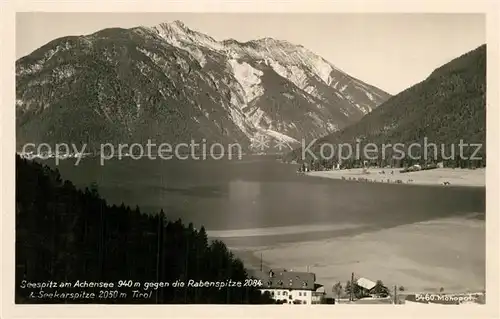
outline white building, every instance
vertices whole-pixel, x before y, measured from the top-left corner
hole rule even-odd
[[[261,278],[263,285],[260,289],[262,293],[269,292],[273,299],[284,304],[321,304],[325,294],[323,286],[315,283],[315,274],[306,272],[298,272],[282,270],[275,271],[271,270],[267,275],[261,274]]]

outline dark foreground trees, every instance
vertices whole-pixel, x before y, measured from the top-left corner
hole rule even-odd
[[[254,287],[218,287],[196,288],[187,286],[188,280],[208,282],[245,282],[249,277],[242,263],[219,240],[209,243],[204,228],[195,229],[192,224],[184,225],[181,220],[167,221],[163,212],[153,215],[142,214],[139,208],[109,205],[98,194],[96,188],[77,190],[71,182],[62,180],[58,172],[40,164],[16,157],[16,302],[25,303],[187,303],[270,303],[271,299]],[[115,282],[114,288],[59,289],[41,288],[45,293],[58,292],[79,292],[83,290],[102,295],[91,300],[55,298],[35,298],[41,289],[20,288],[24,280],[31,282],[45,282],[49,281],[73,283],[77,281],[100,282]],[[170,287],[144,289],[145,283],[168,282]],[[146,297],[134,297],[134,289],[146,293]],[[137,282],[141,284],[140,288],[126,285]],[[108,291],[105,297],[102,290]],[[177,281],[177,287],[171,286]],[[116,287],[121,282],[123,287]]]

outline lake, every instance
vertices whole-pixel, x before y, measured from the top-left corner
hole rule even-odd
[[[297,166],[278,162],[273,157],[249,156],[239,160],[220,160],[190,161],[151,159],[134,160],[129,158],[108,160],[102,167],[97,158],[84,158],[78,166],[74,166],[74,159],[63,160],[57,167],[64,179],[68,179],[81,188],[97,182],[99,192],[109,203],[139,206],[143,212],[158,212],[162,207],[169,219],[181,218],[185,223],[192,222],[196,228],[204,225],[210,236],[220,237],[232,246],[259,245],[269,243],[312,240],[393,227],[440,218],[462,216],[478,213],[479,218],[485,218],[485,188],[401,185],[349,182],[304,176],[296,174]],[[45,162],[54,167],[54,163],[49,160]]]
[[[381,280],[390,287],[403,285],[410,292],[437,292],[442,286],[447,292],[482,291],[485,286],[485,188],[405,185],[353,182],[300,175],[296,174],[297,166],[278,162],[273,157],[249,156],[241,160],[201,161],[112,159],[101,166],[98,158],[83,158],[79,166],[74,166],[74,159],[64,160],[57,167],[63,177],[82,187],[97,183],[99,192],[109,203],[139,206],[143,212],[155,213],[163,208],[168,218],[192,222],[195,227],[205,226],[209,237],[223,240],[235,255],[240,257],[249,271],[258,271],[262,264],[268,268],[284,268],[300,271],[313,271],[318,282],[331,290],[333,283],[348,281],[353,271],[358,276]]]

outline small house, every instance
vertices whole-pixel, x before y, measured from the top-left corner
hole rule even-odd
[[[361,289],[361,295],[366,296],[370,296],[375,298],[386,297],[389,295],[387,288],[384,287],[379,285],[377,288],[377,283],[365,278],[359,278],[356,282],[356,283]]]

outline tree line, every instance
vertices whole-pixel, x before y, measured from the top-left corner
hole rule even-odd
[[[168,221],[163,210],[155,214],[144,214],[139,207],[131,208],[124,205],[109,205],[99,194],[96,187],[88,187],[83,190],[78,189],[69,181],[63,181],[58,171],[36,162],[29,161],[16,156],[16,287],[15,291],[16,303],[59,303],[68,301],[30,298],[30,290],[20,288],[21,281],[40,282],[48,281],[73,282],[79,280],[93,282],[130,280],[136,282],[167,282],[195,280],[212,281],[244,281],[251,278],[241,261],[233,255],[221,241],[209,241],[204,226],[197,230],[191,222],[187,226],[180,220]],[[261,293],[257,287],[233,287],[220,289],[216,287],[196,288],[183,286],[158,288],[149,299],[136,299],[129,292],[126,298],[120,298],[90,301],[97,303],[156,303],[253,304],[272,303],[270,295]],[[87,302],[77,300],[73,303]]]
[[[316,154],[316,159],[309,155],[304,160],[300,161],[300,170],[304,171],[306,166],[312,171],[330,170],[338,167],[341,169],[348,169],[368,167],[377,167],[406,168],[417,164],[423,166],[437,166],[439,162],[444,168],[450,168],[473,169],[486,167],[486,160],[484,152],[480,150],[477,152],[470,147],[465,149],[461,157],[459,155],[449,158],[440,154],[436,156],[430,156],[426,158],[421,154],[416,152],[407,157],[393,156],[393,153],[375,155],[371,154],[368,158],[361,156],[358,158],[353,158],[339,159],[339,157],[329,158],[328,159],[322,158],[320,154]]]

